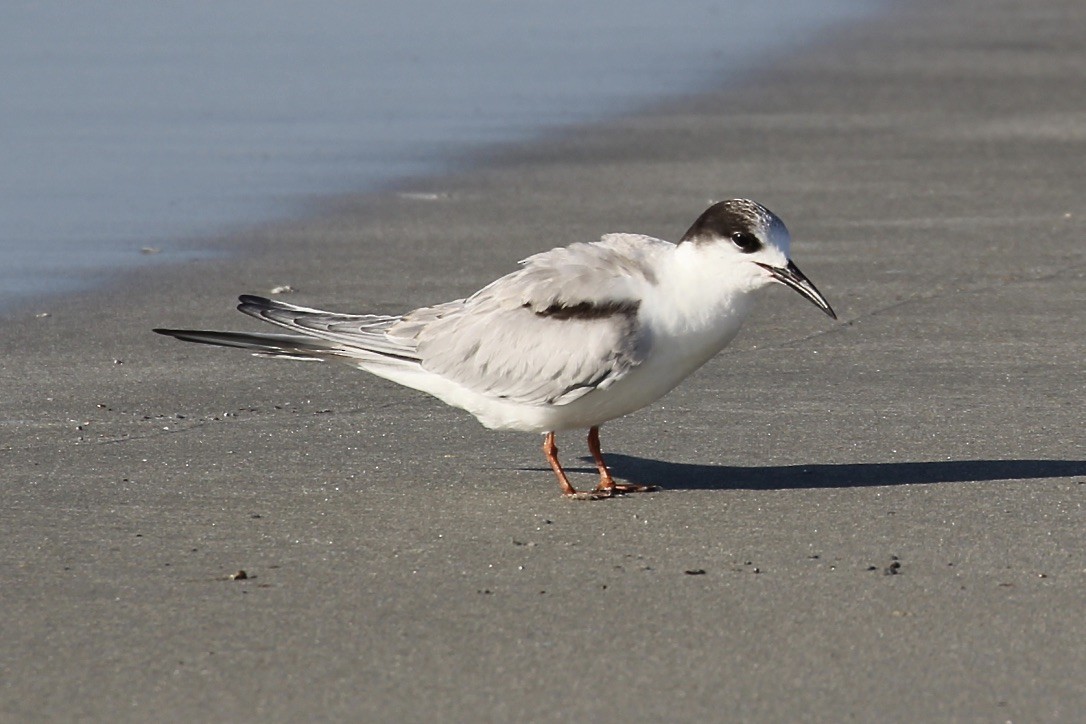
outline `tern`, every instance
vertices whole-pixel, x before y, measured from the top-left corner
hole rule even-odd
[[[600,448],[599,426],[658,400],[733,341],[760,290],[776,282],[790,287],[836,320],[828,301],[789,258],[791,237],[780,217],[748,198],[717,202],[702,213],[677,243],[632,233],[605,234],[599,241],[574,243],[530,256],[515,270],[467,297],[397,315],[333,313],[249,295],[240,296],[239,311],[290,331],[285,334],[159,329],[153,331],[185,341],[246,349],[259,356],[342,362],[431,395],[452,406],[466,410],[488,428],[544,433],[543,451],[565,496],[581,499],[607,498],[617,494],[655,490],[655,486],[616,483],[609,471]],[[578,493],[559,461],[556,432],[588,428],[587,444],[600,475],[596,489]]]

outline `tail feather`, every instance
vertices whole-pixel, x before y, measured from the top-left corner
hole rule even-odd
[[[332,342],[347,348],[377,355],[415,362],[419,361],[413,339],[392,338],[385,333],[402,318],[398,316],[382,315],[358,315],[335,313],[299,306],[252,295],[241,295],[238,310],[248,315],[293,331]]]
[[[337,354],[335,349],[312,338],[299,335],[271,334],[263,334],[156,328],[152,330],[156,333],[173,337],[184,341],[249,350],[259,356],[279,357],[315,361],[322,361]]]
[[[416,366],[420,363],[414,339],[392,337],[385,333],[402,318],[398,316],[338,314],[289,304],[251,295],[242,295],[237,309],[248,315],[295,332],[291,334],[228,332],[198,330],[156,329],[152,331],[185,341],[245,349],[262,356],[319,361],[337,359],[362,366]]]

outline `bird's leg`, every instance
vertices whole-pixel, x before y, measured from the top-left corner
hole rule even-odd
[[[577,495],[577,491],[572,486],[557,456],[558,450],[555,440],[555,433],[552,431],[546,433],[543,445],[543,451],[555,474],[564,495],[569,496],[573,496]]]
[[[558,450],[555,440],[555,432],[546,433],[543,446],[543,451],[555,474],[561,487],[563,495],[571,499],[593,500],[611,496],[614,492],[610,490],[604,491],[597,490],[588,492],[578,492],[571,484],[557,456]]]
[[[596,490],[608,490],[613,492],[617,486],[604,460],[600,446],[599,435],[599,426],[594,426],[590,428],[587,439],[589,449],[595,461],[600,477],[600,481]]]
[[[589,449],[594,459],[600,475],[600,481],[595,492],[609,496],[618,493],[647,492],[657,490],[656,486],[628,484],[617,484],[612,477],[603,457],[599,439],[599,426],[592,426],[589,431],[587,439]]]

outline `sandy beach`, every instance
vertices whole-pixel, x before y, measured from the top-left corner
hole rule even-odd
[[[1082,427],[1086,325],[1086,6],[1070,1],[968,2],[899,4],[881,19],[848,27],[727,89],[603,125],[570,129],[531,145],[499,148],[456,175],[405,183],[382,194],[331,199],[309,219],[260,227],[206,243],[220,254],[122,277],[111,287],[8,314],[0,360],[0,480],[2,484],[0,720],[63,721],[1073,721],[1086,709],[1086,435]],[[563,499],[532,435],[492,432],[430,398],[344,367],[265,360],[155,336],[151,327],[260,329],[234,310],[235,296],[290,285],[289,302],[348,312],[396,312],[469,294],[535,251],[622,230],[676,239],[712,199],[753,197],[783,216],[793,234],[792,256],[839,312],[836,324],[789,290],[770,289],[736,342],[657,405],[603,427],[604,447],[619,479],[661,485],[661,492],[586,504]],[[558,440],[581,485],[592,480],[580,437]]]

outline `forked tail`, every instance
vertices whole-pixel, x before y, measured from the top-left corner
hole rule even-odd
[[[390,336],[386,333],[401,317],[384,315],[353,315],[333,313],[289,304],[251,295],[242,295],[238,307],[239,311],[295,332],[291,334],[256,333],[156,328],[154,332],[190,342],[245,349],[261,356],[320,361],[334,359],[366,365],[387,364],[415,366],[419,363],[414,340]]]

